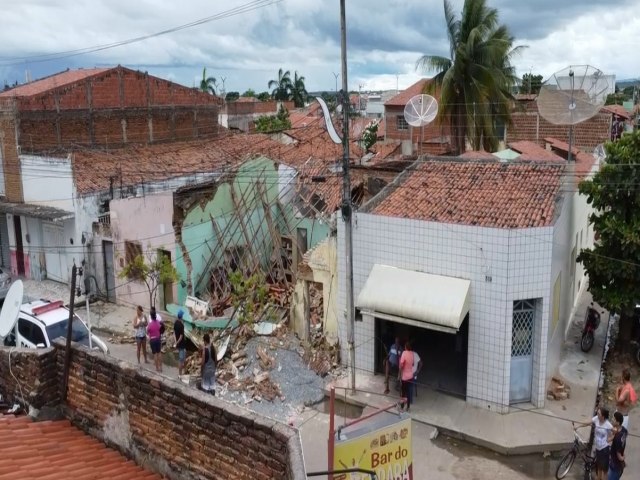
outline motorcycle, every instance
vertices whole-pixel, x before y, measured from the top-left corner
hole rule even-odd
[[[592,301],[585,314],[585,319],[581,339],[581,349],[584,353],[590,351],[594,344],[594,338],[595,332],[599,326],[601,317],[600,313],[594,308],[594,305]]]

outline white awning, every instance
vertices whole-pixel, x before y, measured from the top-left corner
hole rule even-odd
[[[470,281],[457,278],[430,274],[388,266],[375,264],[355,304],[362,312],[381,318],[411,325],[452,333],[457,332],[469,310],[469,293]]]

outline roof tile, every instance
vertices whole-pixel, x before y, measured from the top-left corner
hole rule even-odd
[[[390,99],[386,103],[385,101],[385,106],[403,106],[414,96],[422,94],[426,85],[432,79],[422,79],[410,86],[406,89]]]
[[[16,450],[2,449],[3,460],[0,469],[0,480],[21,480],[27,478],[36,478],[50,480],[58,480],[92,478],[136,479],[141,478],[159,479],[162,477],[145,470],[123,456],[73,426],[66,420],[58,421],[34,422],[28,417],[0,416],[0,439],[10,439]],[[104,456],[105,451],[115,454],[106,462],[100,461]]]
[[[473,161],[442,159],[420,161],[415,170],[399,181],[386,197],[373,204],[372,213],[390,216],[445,223],[454,223],[501,228],[521,228],[546,226],[553,223],[556,198],[559,194],[564,165],[527,162]]]
[[[111,68],[92,68],[90,69],[85,69],[69,70],[13,88],[1,93],[0,97],[20,97],[31,96],[39,94],[55,88],[71,84],[89,77],[100,74]]]

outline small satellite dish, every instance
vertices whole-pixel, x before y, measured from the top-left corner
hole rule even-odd
[[[557,125],[569,125],[569,147],[568,158],[570,162],[572,153],[573,126],[589,119],[596,115],[604,105],[609,89],[609,84],[603,72],[596,68],[588,65],[570,66],[552,75],[542,86],[537,99],[538,110],[541,116],[550,123]]]
[[[429,95],[424,94],[420,95],[417,95],[411,98],[404,108],[404,118],[409,125],[416,127],[422,127],[432,122],[436,118],[438,110],[438,104],[435,98]]]
[[[596,146],[594,150],[593,155],[600,163],[604,162],[606,159],[606,152],[604,148],[603,144],[600,144]]]
[[[436,118],[438,110],[438,104],[435,98],[429,95],[421,94],[411,98],[404,108],[404,118],[407,123],[413,127],[421,127],[421,136],[420,147],[421,149],[424,142],[424,126],[429,124]],[[413,140],[413,135],[411,135],[411,139]]]
[[[21,280],[16,280],[11,286],[5,298],[4,303],[0,312],[0,337],[6,337],[13,330],[19,314],[23,300],[24,288]]]

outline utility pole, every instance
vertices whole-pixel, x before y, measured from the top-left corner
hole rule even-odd
[[[336,100],[337,98],[337,87],[338,85],[337,80],[340,75],[339,73],[332,72],[335,78],[335,86]]]
[[[359,104],[358,107],[358,111],[361,112],[362,110],[362,104],[361,95],[361,91],[364,86],[364,84],[359,84],[359,96],[358,100]]]
[[[66,400],[67,396],[69,373],[70,368],[71,354],[72,328],[72,324],[74,316],[74,308],[76,289],[76,284],[77,268],[74,261],[71,273],[71,288],[69,310],[69,318],[67,327],[67,331],[65,355],[61,395],[62,401]]]
[[[346,24],[345,0],[340,0],[341,46],[342,90],[343,120],[343,195],[342,216],[345,223],[345,244],[346,250],[345,254],[346,266],[346,318],[348,325],[348,344],[349,360],[351,371],[351,391],[355,394],[355,353],[354,332],[355,328],[353,280],[353,251],[352,228],[352,201],[351,194],[349,154],[349,114],[350,106],[347,76]]]

